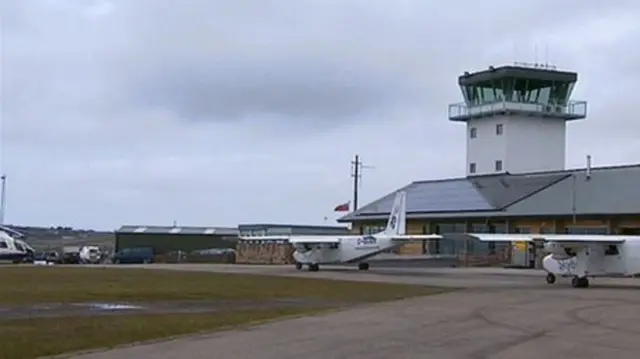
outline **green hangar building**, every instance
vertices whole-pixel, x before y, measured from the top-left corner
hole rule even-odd
[[[238,238],[238,229],[233,227],[217,227],[167,226],[126,225],[115,231],[115,250],[119,251],[125,248],[138,247],[153,247],[155,255],[162,255],[176,251],[189,252],[200,250],[217,248],[224,249],[226,248],[235,249]]]

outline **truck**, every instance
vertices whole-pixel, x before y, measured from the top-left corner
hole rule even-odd
[[[100,248],[101,247],[89,245],[84,246],[80,247],[79,252],[80,263],[85,264],[99,264],[102,260],[102,256]]]

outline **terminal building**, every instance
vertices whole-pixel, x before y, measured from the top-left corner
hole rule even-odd
[[[396,192],[402,190],[407,191],[407,230],[409,234],[439,233],[446,238],[407,244],[398,252],[406,254],[452,256],[462,265],[489,265],[540,266],[540,249],[521,244],[505,245],[460,239],[456,234],[468,232],[520,233],[619,234],[640,234],[640,164],[623,166],[593,167],[589,155],[585,159],[585,168],[565,169],[567,123],[587,118],[587,102],[570,99],[579,74],[548,67],[517,64],[513,66],[494,67],[474,73],[466,72],[457,79],[465,102],[449,105],[449,121],[466,124],[466,177],[413,182],[366,205],[338,220],[342,223],[352,223],[352,232],[363,234],[375,232],[384,227]]]

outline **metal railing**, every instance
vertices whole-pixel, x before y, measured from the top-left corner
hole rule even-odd
[[[504,101],[499,101],[478,105],[474,105],[470,106],[463,102],[449,105],[448,115],[451,120],[465,120],[471,118],[487,115],[509,112],[531,113],[540,114],[545,116],[572,119],[584,118],[587,114],[587,101],[570,101],[565,105],[561,105]]]

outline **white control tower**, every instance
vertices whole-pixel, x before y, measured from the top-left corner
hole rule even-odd
[[[513,66],[491,67],[487,70],[471,73],[465,72],[458,80],[465,102],[449,105],[449,120],[467,123],[467,140],[466,171],[468,176],[492,174],[508,172],[515,173],[561,170],[565,170],[566,122],[586,118],[587,112],[587,101],[571,101],[570,97],[577,79],[577,73],[561,71],[549,66],[522,64],[517,64]]]

